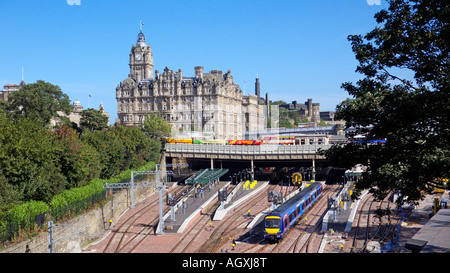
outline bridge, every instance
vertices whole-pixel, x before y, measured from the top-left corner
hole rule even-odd
[[[325,157],[317,154],[318,150],[321,149],[325,150],[333,146],[329,144],[297,145],[231,145],[209,144],[187,144],[179,143],[177,144],[166,144],[165,152],[167,157],[202,159],[215,159],[248,160],[290,160],[313,159],[325,159]]]
[[[177,144],[166,144],[165,151],[165,157],[180,162],[189,162],[190,167],[200,163],[210,164],[210,168],[214,169],[215,162],[220,165],[215,167],[222,168],[222,163],[226,165],[235,164],[235,168],[248,168],[253,169],[256,161],[258,166],[275,166],[273,165],[284,166],[293,165],[298,166],[302,164],[312,167],[315,174],[316,160],[323,162],[327,161],[325,157],[317,154],[319,149],[327,150],[332,144],[293,145],[235,145],[201,144],[185,144],[179,143]]]

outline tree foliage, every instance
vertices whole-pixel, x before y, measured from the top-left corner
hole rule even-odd
[[[141,128],[137,127],[130,127],[118,125],[113,128],[111,128],[112,132],[119,138],[124,145],[125,149],[123,163],[121,167],[121,170],[131,169],[140,166],[146,162],[151,161],[155,161],[159,159],[159,150],[160,146],[158,146],[159,142],[145,135]],[[153,148],[154,146],[157,150],[156,154]]]
[[[101,130],[107,128],[108,126],[108,117],[104,115],[103,115],[101,111],[94,109],[91,108],[84,110],[81,112],[80,125],[81,129],[84,131],[88,130],[89,131]]]
[[[399,192],[402,198],[398,199],[399,204],[404,201],[413,202],[420,200],[424,193],[430,192],[436,185],[433,181],[441,177],[448,178],[450,166],[450,151],[448,142],[450,126],[450,98],[449,94],[450,56],[449,48],[450,26],[450,5],[447,1],[417,0],[390,0],[388,10],[382,10],[375,15],[375,19],[380,25],[363,37],[359,35],[350,35],[349,40],[359,64],[355,70],[365,76],[355,84],[347,82],[341,86],[352,96],[337,106],[336,118],[346,120],[346,127],[356,127],[355,133],[348,135],[364,134],[367,140],[387,139],[386,143],[381,145],[355,142],[333,147],[324,153],[335,165],[348,168],[360,163],[369,167],[356,187],[363,189],[369,189],[380,198],[391,192]]]
[[[62,92],[60,87],[44,81],[39,80],[35,83],[22,85],[18,91],[12,92],[9,96],[5,107],[7,111],[10,111],[16,115],[34,119],[42,124],[48,124],[52,118],[62,118],[58,113],[58,111],[69,115],[73,107],[70,103],[68,95]]]
[[[142,129],[145,134],[153,138],[161,140],[162,139],[170,136],[171,130],[171,125],[166,122],[158,115],[153,113],[154,114],[147,115],[145,118]]]
[[[11,94],[12,100],[2,104],[0,108],[0,221],[7,215],[7,211],[19,205],[32,201],[50,204],[52,208],[59,203],[70,201],[73,196],[86,196],[103,186],[104,182],[98,182],[98,178],[109,179],[130,168],[139,168],[146,165],[149,161],[158,159],[161,146],[160,142],[147,136],[139,127],[107,127],[106,121],[94,111],[85,111],[85,129],[83,133],[63,124],[51,129],[48,125],[51,118],[57,117],[59,110],[68,115],[69,108],[66,103],[67,96],[57,86],[39,80],[37,83],[24,86],[19,90]],[[25,204],[23,208],[16,211],[29,211]],[[94,117],[88,120],[87,116]]]

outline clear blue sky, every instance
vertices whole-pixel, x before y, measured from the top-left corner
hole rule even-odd
[[[231,70],[235,82],[244,90],[244,80],[246,93],[254,92],[255,75],[259,75],[262,95],[268,92],[271,100],[279,100],[305,102],[309,97],[321,105],[321,111],[334,110],[336,105],[349,95],[339,87],[343,82],[354,81],[362,77],[354,72],[357,64],[347,36],[351,34],[365,34],[377,25],[373,16],[377,11],[387,8],[386,0],[381,0],[380,5],[369,5],[367,0],[161,0],[144,1],[88,0],[0,0],[0,89],[5,84],[20,83],[23,66],[25,83],[30,83],[42,80],[59,85],[72,101],[79,99],[86,110],[90,93],[90,107],[98,108],[101,100],[110,114],[110,124],[117,116],[117,105],[115,97],[115,88],[129,73],[129,54],[132,44],[136,43],[140,21],[144,22],[143,31],[147,41],[152,47],[155,69],[162,71],[166,67],[175,71],[181,68],[184,76],[194,76],[194,66],[204,66],[206,72],[213,70]],[[68,5],[77,2],[81,5]]]

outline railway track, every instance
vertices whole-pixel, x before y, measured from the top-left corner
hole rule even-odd
[[[367,226],[368,226],[364,245],[360,248],[359,252],[364,252],[371,251],[367,249],[367,248],[371,242],[377,242],[381,245],[386,242],[393,240],[396,235],[397,231],[397,225],[402,221],[402,216],[399,217],[400,210],[396,212],[391,218],[391,214],[374,216],[375,212],[371,211],[372,219],[378,219],[378,221],[373,220],[371,221],[367,220]],[[390,209],[390,205],[389,196],[386,196],[383,200],[379,201],[375,201],[371,204],[378,202],[379,203],[378,208],[383,210]],[[379,225],[375,225],[377,221]],[[387,218],[383,216],[387,216]]]
[[[372,195],[368,195],[364,200],[362,205],[358,211],[358,220],[355,228],[353,234],[353,240],[352,245],[350,251],[352,253],[361,253],[367,251],[367,247],[371,241],[375,241],[376,237],[380,236],[381,240],[387,236],[386,234],[390,234],[393,229],[393,226],[390,220],[390,215],[388,215],[387,223],[382,223],[387,221],[382,217],[376,217],[376,209],[385,209],[389,207],[390,203],[388,200],[388,196],[382,200],[376,200]]]
[[[299,220],[298,224],[289,230],[282,240],[275,244],[270,244],[268,240],[261,240],[260,245],[254,245],[244,250],[247,253],[261,245],[261,246],[253,252],[258,253],[264,252],[277,253],[290,253],[313,252],[318,252],[318,247],[312,247],[314,241],[321,241],[322,235],[318,234],[320,228],[324,213],[327,207],[327,197],[331,197],[337,193],[339,189],[337,186],[327,186],[324,190],[323,195],[314,206],[309,209],[303,217]]]
[[[304,221],[305,226],[292,245],[288,249],[286,252],[289,253],[292,251],[292,253],[317,253],[319,249],[320,243],[323,237],[323,234],[319,234],[320,232],[322,221],[326,211],[328,204],[328,198],[336,195],[339,191],[341,187],[335,186],[328,186],[322,197],[314,206],[311,211],[307,215],[307,220]],[[315,242],[319,242],[318,244]]]
[[[208,223],[211,223],[212,219],[212,215],[215,210],[221,205],[217,198],[214,203],[205,208],[205,212],[201,214],[199,219],[194,223],[192,227],[190,227],[186,233],[177,243],[170,251],[171,254],[177,251],[177,249],[181,249],[181,253],[185,253],[200,234],[205,229],[203,228],[208,227]],[[231,185],[227,188],[227,196],[231,193],[235,187]]]
[[[231,240],[236,240],[236,236],[244,230],[248,223],[253,219],[248,215],[250,210],[253,216],[254,215],[258,214],[267,208],[263,206],[263,208],[256,211],[255,212],[253,208],[260,202],[266,198],[266,191],[262,191],[240,205],[232,211],[230,215],[227,215],[225,219],[220,222],[217,226],[215,226],[213,231],[208,238],[195,252],[200,253],[214,253],[218,251],[222,246],[228,242],[231,246]],[[277,186],[271,184],[269,191],[277,187]]]
[[[103,250],[103,253],[115,253],[124,252],[126,247],[131,247],[128,252],[130,252],[142,241],[142,237],[139,241],[138,238],[150,234],[154,231],[154,227],[157,223],[159,218],[159,201],[157,193],[152,195],[156,196],[147,204],[146,204],[141,208],[137,209],[125,218],[116,229],[112,230],[112,234]],[[175,194],[178,196],[184,196],[181,194],[187,190],[183,187],[177,187],[169,190],[168,193]],[[165,213],[170,209],[165,205],[164,211]]]
[[[367,224],[370,220],[370,211],[372,206],[375,201],[373,196],[370,194],[366,195],[368,196],[364,196],[363,203],[358,209],[357,213],[358,215],[356,227],[352,229],[353,237],[350,253],[356,253],[362,250],[362,246],[359,250],[358,248],[358,238],[363,238],[363,245],[365,245],[367,241],[367,235],[368,233]],[[363,224],[366,223],[366,229],[363,229]]]

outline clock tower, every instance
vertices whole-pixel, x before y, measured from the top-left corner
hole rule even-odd
[[[130,64],[129,62],[130,69],[130,73],[129,77],[135,79],[137,83],[144,79],[153,78],[153,56],[150,44],[147,46],[145,41],[145,37],[142,31],[142,25],[139,34],[138,34],[136,46],[132,45],[130,55]]]

